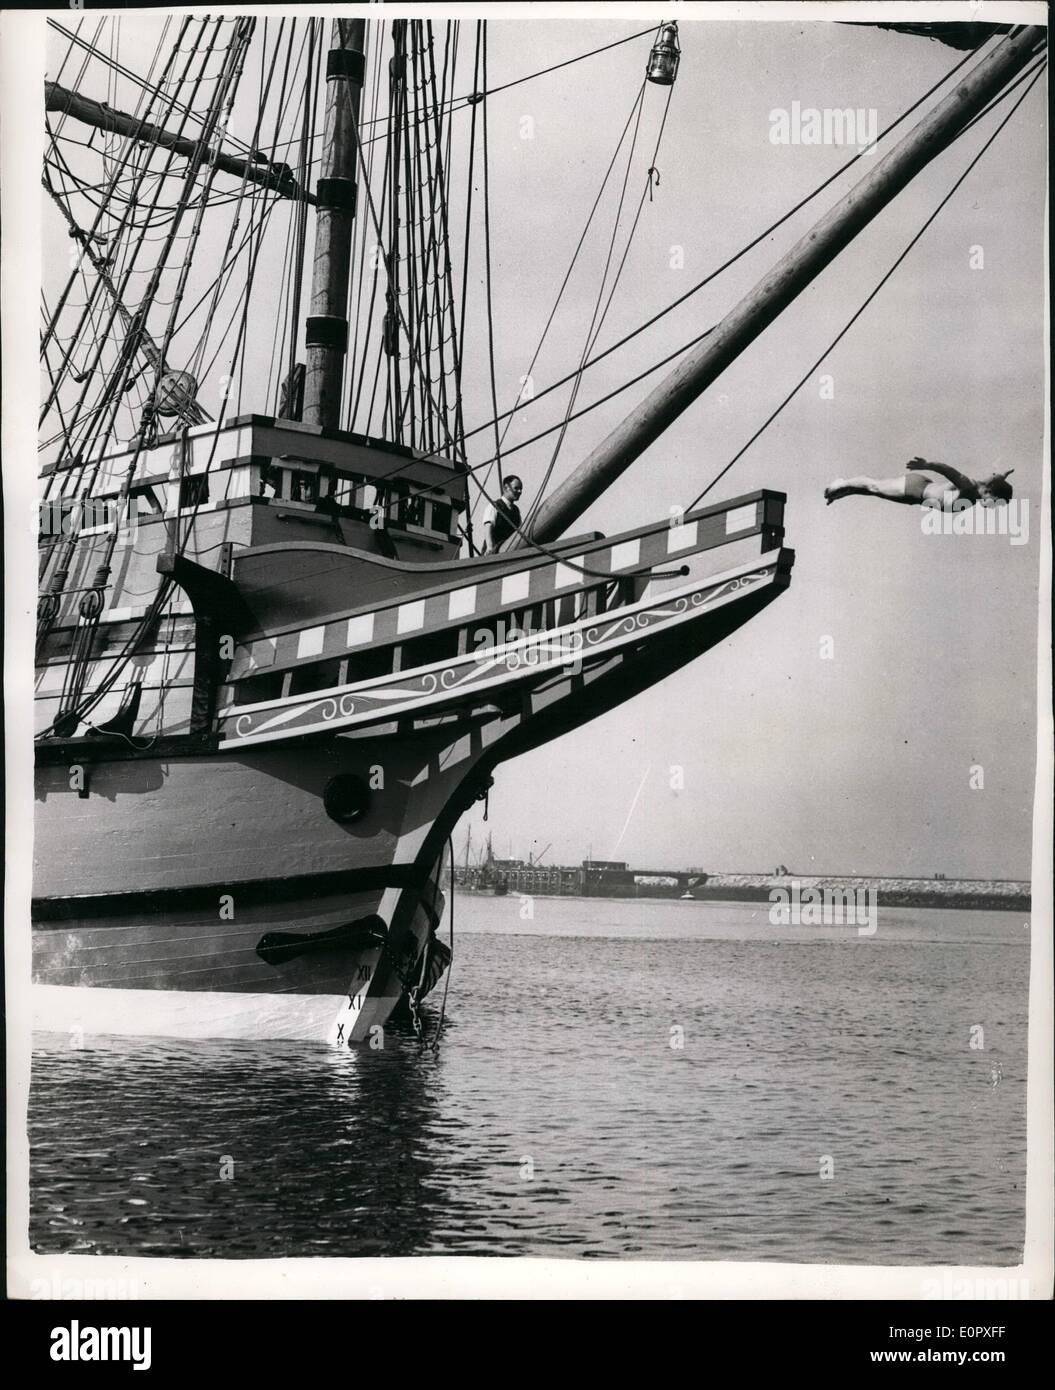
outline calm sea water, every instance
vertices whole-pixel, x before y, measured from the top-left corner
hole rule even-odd
[[[32,1246],[41,1252],[230,1257],[470,1254],[870,1263],[1017,1264],[1024,1231],[1026,1029],[1029,931],[1018,914],[889,909],[870,939],[851,929],[773,927],[761,905],[536,899],[534,920],[521,920],[518,900],[458,897],[455,903],[455,958],[440,1052],[422,1055],[409,1031],[389,1030],[385,1051],[350,1053],[309,1045],[96,1039],[77,1051],[57,1035],[37,1039],[30,1106]]]

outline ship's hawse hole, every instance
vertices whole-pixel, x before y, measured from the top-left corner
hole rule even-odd
[[[355,774],[343,773],[335,776],[328,781],[324,789],[323,800],[326,812],[337,824],[349,824],[361,818],[369,807],[370,799],[370,790],[365,780]]]

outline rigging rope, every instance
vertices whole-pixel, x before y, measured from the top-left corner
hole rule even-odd
[[[350,350],[346,357],[342,383],[342,399],[348,402],[346,429],[354,430],[355,406],[358,396],[356,381],[360,393],[368,354],[367,333],[361,330],[368,233],[368,224],[366,218],[358,218],[355,225],[355,232],[358,242],[358,263],[351,281],[355,298],[354,326],[350,335]],[[373,88],[368,110],[374,113],[378,108],[380,98],[382,21],[367,22],[364,58],[373,75]],[[373,268],[372,287],[366,324],[372,321],[377,279],[376,262]],[[367,161],[367,178],[372,181],[374,172],[374,151],[371,147]],[[353,316],[349,307],[348,318],[352,322]]]
[[[66,440],[78,474],[66,495],[90,496],[100,473],[105,453],[105,440],[112,436],[129,382],[129,374],[136,349],[142,342],[137,332],[129,329],[118,352],[116,364],[105,383],[98,406],[88,412],[89,433],[76,448],[71,440]],[[44,640],[59,609],[62,590],[68,576],[69,566],[79,542],[80,525],[77,518],[60,551],[47,595],[43,596],[38,614],[38,640]],[[73,412],[80,421],[91,384],[91,377],[100,362],[126,289],[130,271],[125,269],[105,329],[95,335],[99,345],[94,359],[85,372],[86,383]],[[104,282],[100,276],[93,287],[72,341],[78,338],[85,322],[94,322],[92,306],[95,295]],[[85,594],[80,603],[82,616],[89,625],[98,623],[98,614],[92,615],[89,595]],[[92,588],[99,589],[109,580],[108,560],[97,569]],[[206,28],[203,21],[180,80],[186,77]],[[89,483],[83,486],[92,452],[91,445],[93,438],[98,445]],[[149,301],[145,299],[133,322],[141,322]],[[63,707],[69,703],[66,698],[71,689],[67,680],[64,688]],[[65,297],[78,272],[77,266],[68,280]],[[105,410],[110,417],[104,429],[100,419]],[[89,236],[93,236],[102,214],[100,210]],[[219,22],[215,29],[210,50],[220,30]],[[155,194],[155,204],[163,181],[159,180]],[[136,255],[143,242],[141,237],[133,250]],[[170,150],[166,170],[174,157]],[[72,348],[65,361],[72,362]],[[166,78],[163,73],[157,89]],[[184,184],[184,201],[188,185]]]
[[[492,409],[494,413],[495,454],[500,492],[503,486],[501,454],[501,439],[497,420],[498,410],[495,365],[490,216],[489,152],[488,141],[488,104],[484,99],[482,124],[483,146],[484,243],[485,251],[485,286],[489,375]],[[487,31],[486,23],[483,27],[482,74],[485,95],[487,87]]]
[[[159,97],[167,75],[174,64],[176,53],[172,52],[166,65],[153,90],[139,123],[138,132],[141,133],[154,100]],[[75,272],[69,276],[66,287],[61,294],[56,306],[51,323],[43,339],[44,347],[57,326],[59,316],[75,280]],[[94,237],[98,234],[99,226],[103,217],[104,207],[100,206],[87,235]],[[180,33],[184,33],[191,22],[189,18],[184,20]],[[134,140],[130,138],[128,154],[130,158]],[[50,401],[45,404],[41,419],[45,417]]]
[[[471,214],[474,186],[477,113],[478,102],[474,100],[470,128],[465,221],[463,240],[462,293],[459,337],[464,346],[465,328],[469,281],[468,274],[471,232]],[[456,401],[455,436],[460,449],[459,456],[464,463],[466,458],[464,445],[465,437],[463,413],[462,368],[460,360],[455,380]],[[477,22],[474,62],[473,81],[475,91],[479,83],[482,36],[482,21]],[[469,513],[466,520],[466,536],[471,553],[476,553],[472,535],[472,519]]]
[[[1010,112],[1008,112],[995,131],[990,136],[985,143],[972,160],[968,167],[949,191],[948,193],[942,201],[923,225],[912,240],[884,276],[883,278],[864,302],[839,334],[828,347],[822,356],[814,366],[810,368],[810,370],[806,375],[801,382],[800,381],[789,395],[763,425],[760,429],[736,456],[721,471],[702,493],[700,493],[696,500],[690,506],[695,507],[698,503],[717,483],[720,479],[733,465],[760,435],[777,416],[794,395],[809,378],[824,359],[838,343],[857,319],[887,281],[905,258],[919,239],[939,214],[946,204],[952,197],[971,171],[999,134],[1000,133],[1017,110],[1039,77],[1041,69],[1044,65],[1042,63],[1032,70],[1032,80],[1029,81],[1029,85],[1019,98],[1015,103]],[[629,337],[614,345],[596,358],[589,361],[584,361],[580,363],[580,366],[577,371],[572,373],[569,377],[564,378],[564,382],[557,383],[552,387],[546,388],[546,392],[539,394],[545,394],[549,391],[555,389],[557,385],[561,385],[568,380],[574,379],[576,382],[576,391],[577,393],[579,383],[583,372],[587,367],[597,361],[615,351],[617,347],[621,346],[630,338],[634,337],[660,318],[681,303],[705,284],[707,283],[723,270],[733,263],[733,261],[738,259],[749,250],[768,235],[790,217],[815,196],[824,188],[828,186],[835,178],[837,178],[848,168],[864,153],[863,151],[855,156],[844,165],[843,168],[838,171],[816,189],[811,194],[788,213],[770,228],[746,247],[742,249],[732,261],[728,261],[724,265],[714,272],[703,281],[701,281],[699,285],[695,286],[670,305],[659,314],[657,315],[646,324],[641,326],[641,328],[637,329],[634,334],[629,335]],[[975,122],[980,119],[997,105],[1001,101],[1016,87],[1030,75],[1028,73],[1021,76],[1018,80],[1008,91],[1003,93],[997,98],[981,113],[965,126],[964,130],[970,129]],[[562,431],[566,428],[569,421],[571,419],[579,418],[580,415],[587,413],[587,411],[595,408],[599,405],[603,403],[603,401],[598,401],[587,407],[583,410],[573,415],[569,412],[566,412],[565,420],[552,428],[557,429],[561,429]],[[501,439],[504,438],[504,431],[503,435],[499,437],[499,442],[496,448],[496,456],[490,460],[486,460],[481,464],[474,465],[473,469],[467,469],[467,471],[470,476],[474,475],[476,470],[483,467],[499,461],[499,457],[501,449]],[[892,129],[923,101],[926,100],[926,97],[931,94],[928,92],[917,102],[899,117],[892,125],[887,127],[883,134],[884,135]],[[967,61],[972,55],[968,54],[961,62],[957,63],[950,73],[945,76],[940,82],[935,84],[936,85],[929,90],[932,92],[950,77],[962,64],[962,63]],[[377,231],[380,239],[380,226],[374,206],[372,197],[369,197],[369,184],[367,184],[368,195],[375,228]],[[599,324],[597,328],[597,332],[591,332],[588,336],[588,341],[587,354],[596,341],[601,325]],[[477,428],[479,429],[470,432],[474,434],[478,432],[482,429],[490,428],[493,424],[496,428],[498,417],[496,412],[495,418],[491,421],[489,421]],[[191,530],[191,524],[193,521],[193,515],[189,521],[182,542],[184,548],[189,541]],[[582,571],[583,573],[594,574],[601,578],[611,579],[611,577],[607,572],[591,571],[583,567]],[[85,709],[91,709],[105,691],[100,690],[96,692],[89,704],[85,706]],[[528,541],[532,548],[542,553],[550,554],[554,553],[546,549],[546,547]],[[435,404],[431,399],[431,395],[427,390],[427,383],[425,394],[429,402],[436,414],[437,418],[441,418],[438,410]],[[426,375],[421,371],[420,364],[417,359],[417,355],[416,351],[412,351],[411,358],[414,362],[422,376]],[[162,596],[162,592],[171,586],[164,582],[158,592],[157,598],[160,599]],[[243,314],[243,320],[240,332],[240,339],[244,337],[245,324],[246,320],[246,314]],[[397,308],[399,312],[399,316],[402,322],[404,329],[407,330],[407,325],[402,313],[402,311],[397,304]],[[658,366],[664,365],[666,361],[672,360],[668,356],[663,363],[656,364],[656,366],[649,369],[649,372],[644,373],[641,375],[647,375],[652,371],[656,370]],[[423,277],[424,284],[423,287],[423,292],[428,283],[427,264],[426,265]],[[362,164],[362,155],[359,141],[357,139],[356,143],[357,147],[357,151],[359,154],[360,164]],[[516,412],[517,406],[514,406],[513,410],[507,413],[510,421]],[[131,267],[129,267],[126,272],[124,280],[122,282],[123,284],[127,282],[128,275],[131,273]],[[164,178],[164,174],[158,180],[158,190],[159,192]],[[58,314],[58,309],[52,319],[52,326],[57,322]],[[430,488],[422,488],[419,493],[413,495],[420,495],[420,493],[424,493],[433,490]],[[443,103],[434,103],[434,109],[438,110],[442,108]],[[427,312],[424,316],[424,322],[426,326],[426,332],[429,319]],[[534,442],[534,439],[525,442],[525,444],[516,446],[517,449],[524,447],[529,443]],[[693,343],[698,342],[702,337],[706,336],[706,333],[699,335],[699,337],[693,340]],[[678,355],[686,349],[682,348],[670,356],[673,357]],[[620,392],[616,391],[609,394],[611,395],[605,397],[604,400],[611,399],[612,396]],[[635,383],[632,382],[627,384],[620,388],[619,389],[620,391],[628,388],[626,387]],[[127,380],[128,370],[128,366],[125,365],[124,376]],[[622,265],[625,261],[625,252],[624,254],[624,259],[620,266],[620,272],[617,272],[617,281],[618,279],[618,273],[621,273]],[[486,109],[485,112],[485,122],[484,126],[485,134],[485,143],[486,141]],[[248,296],[247,294],[245,307],[247,314],[248,306]],[[216,441],[216,435],[214,435],[213,451],[215,451]],[[105,408],[106,404],[105,399],[99,408],[101,409]],[[385,269],[389,271],[390,283],[391,281],[391,272],[387,264]],[[485,147],[485,178],[486,176],[486,145]],[[429,186],[432,191],[434,188],[434,184],[430,181]],[[413,341],[416,343],[417,340],[411,340],[410,335],[408,330],[408,341]],[[186,205],[181,198],[181,208]],[[486,89],[486,68],[485,71],[485,75],[484,84]],[[474,476],[473,480],[480,486],[479,482]],[[169,237],[169,246],[172,242],[172,236]],[[200,74],[198,79],[199,83],[202,79],[202,75]],[[412,196],[408,188],[408,199]],[[257,246],[257,254],[259,254],[259,240]],[[554,431],[549,430],[542,433],[547,434]],[[425,186],[420,184],[420,179],[416,181],[421,187]],[[492,353],[492,374],[493,372],[493,351]],[[508,86],[516,85],[516,83],[505,84]],[[542,435],[536,435],[535,439],[542,437]],[[495,91],[503,90],[503,88],[496,88]],[[255,262],[256,258],[254,255],[253,262],[255,268]],[[961,131],[957,137],[957,138],[965,132]],[[157,200],[157,193],[155,193],[155,204]],[[573,404],[575,396],[573,392],[572,402]],[[111,679],[111,685],[113,679],[117,679],[115,675]],[[441,329],[440,334],[441,342],[442,340],[442,331]],[[278,132],[278,128],[276,124],[276,137]],[[428,148],[428,142],[426,137],[426,148]],[[609,297],[608,303],[611,304],[611,297]],[[651,33],[651,29],[643,32]],[[622,40],[618,42],[626,42],[630,40]],[[406,121],[406,113],[404,110],[404,118]],[[603,290],[604,281],[602,281],[602,294]],[[83,478],[84,467],[82,467],[82,476]],[[481,98],[484,94],[484,93],[478,94]],[[611,256],[611,247],[609,253],[609,259]],[[170,315],[170,326],[172,322],[172,318]],[[91,414],[97,414],[94,409]],[[606,47],[613,47],[616,45],[609,45]],[[565,66],[568,64],[560,64],[559,66]],[[448,429],[448,438],[450,438],[450,433]],[[591,331],[594,325],[591,322]],[[607,312],[607,305],[605,309],[605,315]],[[364,366],[365,364],[365,352],[364,354]],[[95,471],[98,472],[98,464]],[[691,344],[687,344],[686,347],[693,345]],[[642,378],[640,377],[634,379],[639,380]],[[640,37],[640,35],[635,35],[634,37]],[[509,452],[515,452],[515,450],[510,450]],[[276,45],[276,55],[277,53],[277,43]],[[518,80],[528,80],[527,78]],[[485,203],[485,213],[486,211],[486,201]],[[360,390],[362,383],[360,380]],[[475,106],[476,102],[471,103]],[[707,332],[714,331],[709,329]],[[578,60],[569,60],[573,62]],[[606,277],[607,275],[607,266],[606,268]],[[613,293],[615,287],[613,284]],[[236,356],[238,351],[236,347]],[[150,606],[154,608],[155,604]],[[437,254],[433,251],[434,256]],[[590,55],[582,55],[586,57]],[[602,324],[603,322],[603,314],[602,316]],[[494,399],[493,401],[493,409],[494,407]],[[392,470],[395,472],[400,470]],[[522,531],[520,535],[524,535]],[[598,51],[605,51],[603,50],[595,50]],[[195,48],[192,52],[197,50]],[[474,120],[475,118],[475,111],[474,113]],[[365,238],[365,231],[364,233],[364,240]],[[82,397],[82,404],[83,402],[83,395]],[[72,283],[72,277],[71,278],[71,285]],[[635,221],[635,227],[636,225],[636,219]],[[376,281],[376,275],[375,277],[375,283]],[[596,309],[595,311],[595,317],[596,315]],[[563,438],[563,432],[561,437]],[[560,558],[564,558],[562,555]],[[497,433],[497,428],[496,429],[496,435]],[[433,282],[435,285],[435,280]],[[535,397],[536,400],[538,397]],[[244,360],[243,365],[244,367]]]
[[[755,237],[676,299],[625,336],[585,363],[581,371],[586,371],[637,337],[689,299],[765,240],[847,171],[868,152],[862,149]],[[972,51],[959,61],[940,79],[876,136],[877,143],[897,127],[975,55]],[[497,418],[510,420],[517,411],[536,403],[580,375],[576,369],[517,405]],[[495,421],[488,420],[466,432],[465,439],[490,429]],[[683,351],[700,339],[695,338],[678,352]]]
[[[713,325],[688,343],[683,345],[670,354],[659,362],[654,364],[641,373],[630,381],[615,389],[607,395],[592,403],[570,417],[572,419],[576,419],[603,404],[631,386],[635,384],[642,379],[669,362],[682,355],[687,349],[691,347],[715,330]],[[1029,69],[1021,75],[1002,92],[995,97],[984,110],[980,112],[967,123],[961,131],[957,134],[956,139],[960,139],[964,135],[976,124],[999,105],[1012,94],[1021,83],[1032,77],[1034,81],[1030,81],[1030,88],[1038,75],[1040,70],[1045,64],[1045,60],[1041,58],[1034,67]],[[523,526],[519,528],[513,528],[525,543],[527,547],[535,550],[540,553],[545,554],[551,558],[559,558],[562,562],[572,568],[577,568],[585,575],[592,577],[611,577],[609,576],[604,576],[598,571],[592,571],[587,567],[577,566],[560,554],[551,550],[545,546],[538,542],[531,540],[525,533],[526,528]],[[554,431],[562,428],[564,422],[559,422],[555,425],[541,432],[530,439],[510,449],[506,450],[506,456],[523,448],[543,437],[554,432]],[[479,483],[474,474],[481,469],[486,467],[493,463],[495,459],[489,458],[466,468],[466,474],[476,485],[480,489],[484,496],[488,496]],[[974,164],[988,146],[1003,127],[1014,113],[1021,101],[1027,93],[1023,93],[1023,95],[1015,105],[1015,106],[1002,123],[1000,127],[994,133],[987,144],[965,172],[964,178],[969,173]],[[713,482],[690,506],[689,510],[696,506],[699,501],[714,484]],[[425,487],[418,489],[416,494],[412,493],[411,495],[422,495],[430,491],[432,488]],[[814,365],[803,380],[808,380],[813,371],[817,369]],[[800,382],[792,393],[792,395],[799,389],[801,389],[802,382]],[[858,313],[862,312],[870,301],[866,301],[866,305],[862,305]],[[899,122],[895,121],[891,126],[886,128],[888,131]],[[935,212],[933,216],[937,216],[937,213],[941,211],[942,204]],[[827,354],[836,343],[832,343],[826,351]],[[920,235],[922,235],[922,231],[926,230],[926,225],[929,225],[929,221],[921,230]],[[899,262],[898,261],[888,274],[893,272]],[[778,409],[777,414],[787,402],[785,401]],[[906,111],[903,116],[898,118],[899,121],[910,112]],[[852,325],[853,319],[849,325],[848,323],[844,332]],[[728,467],[732,466],[731,462],[722,472],[728,471]],[[881,285],[876,288],[873,294],[877,293]],[[749,447],[753,440],[751,440],[745,448]],[[905,253],[911,249],[911,243]],[[955,187],[948,196],[951,196],[955,189]],[[956,67],[962,66],[962,63],[958,63]],[[489,496],[488,501],[494,501]],[[855,159],[861,156],[854,156]],[[920,98],[921,101],[926,98]],[[855,162],[852,159],[850,163]],[[830,179],[825,182],[831,182]],[[827,185],[821,185],[822,188]],[[786,220],[786,217],[780,220]],[[751,244],[757,244],[757,238],[756,242]],[[395,472],[401,470],[392,470]],[[714,482],[718,481],[717,477]],[[823,361],[823,357],[819,360]],[[732,462],[736,462],[735,458]],[[920,104],[917,101],[916,105]],[[909,110],[914,109],[909,107]],[[810,197],[815,196],[811,194]],[[803,201],[810,201],[808,199]],[[940,83],[935,85],[941,85]],[[719,477],[723,475],[721,473]],[[951,75],[951,73],[946,75]]]
[[[79,720],[78,709],[111,574],[111,564],[119,533],[116,525],[103,545],[91,589],[81,597],[79,605],[80,619],[75,633],[73,657],[66,668],[58,715],[53,726],[62,732],[75,730]],[[221,77],[217,79],[205,125],[186,170],[179,211],[186,210],[205,155],[222,110],[233,103],[255,21],[245,20],[237,22],[224,55]],[[114,397],[114,408],[102,441],[110,437],[120,410],[135,352],[147,342],[146,308],[153,303],[180,218],[178,214],[140,306],[128,330],[120,351],[117,368],[106,384],[104,393]],[[145,415],[118,495],[123,501],[129,494],[148,431],[154,431],[154,411],[151,403],[149,419]],[[180,274],[165,334],[157,352],[156,373],[159,377],[167,354],[190,259],[188,255]],[[213,163],[206,177],[206,187],[210,186],[217,169]],[[93,471],[93,486],[102,465],[102,451]],[[73,549],[78,544],[80,528],[78,523],[71,537]],[[200,206],[194,225],[198,227],[203,210]],[[117,312],[118,299],[110,316],[111,325]],[[220,28],[218,24],[212,39],[218,38]],[[68,561],[58,567],[68,569]]]
[[[128,372],[139,334],[134,328],[125,338],[118,355],[116,367],[104,384],[101,400],[114,404],[108,422],[80,441],[80,453],[89,454],[93,444],[104,442],[114,429],[128,380]],[[174,242],[181,217],[188,207],[194,179],[204,153],[203,143],[199,140],[183,180],[178,208],[165,240],[165,249],[157,261],[134,318],[134,323],[145,324],[145,316],[153,301]],[[98,367],[118,312],[118,303],[124,300],[132,267],[144,243],[142,234],[131,249],[130,258],[122,271],[115,302],[111,307],[104,333],[98,337],[98,347],[87,371],[93,376]],[[193,91],[196,96],[203,80],[204,68],[216,45],[224,20],[216,23],[203,59],[202,70],[194,81]],[[164,177],[169,173],[176,155],[170,150],[155,190],[148,219],[156,207]],[[184,82],[197,53],[205,28],[204,20],[180,79]],[[92,384],[88,381],[73,412],[79,419]],[[127,157],[135,142],[130,137],[126,150]],[[127,209],[121,224],[127,223]],[[94,235],[100,212],[92,229]],[[93,296],[99,287],[98,283],[93,289]]]
[[[99,50],[96,42],[85,40],[50,17],[46,22],[49,27],[61,33],[71,41],[70,47],[77,45],[86,50],[89,57],[94,56],[118,74],[144,90],[149,91],[149,81]],[[178,111],[200,123],[203,119],[190,106],[179,102],[172,98],[170,103],[172,111]],[[239,148],[242,153],[250,157],[255,153],[251,146],[232,135],[227,137],[229,143]],[[186,18],[170,54],[171,58],[183,50],[180,45],[191,17]],[[165,35],[171,22],[171,16],[167,16],[151,67],[152,71],[162,47]]]
[[[503,442],[517,410],[524,404],[523,393],[531,377],[583,245],[625,138],[641,101],[644,88],[643,82],[627,119],[575,249],[525,376],[521,391],[512,409],[506,413],[506,425],[502,432],[500,443]],[[487,466],[495,460],[493,456],[484,462]],[[474,430],[467,433],[466,438],[480,431]],[[482,428],[489,428],[492,422],[488,421]],[[576,376],[574,372],[569,375],[568,380]]]
[[[72,723],[73,728],[109,692],[145,635],[159,618],[173,588],[172,581],[166,577],[161,583],[147,612],[97,687],[86,699],[82,700],[80,686],[86,673],[91,642],[101,609],[101,589],[98,581],[109,572],[109,561],[117,540],[116,531],[105,552],[105,561],[90,589],[81,600],[82,621],[77,630],[78,653],[84,653],[68,666],[58,717],[37,737],[44,737]],[[248,320],[249,292],[255,272],[267,213],[274,204],[273,200],[260,219],[256,249],[250,264],[238,337],[232,357],[232,368],[238,359],[244,345]],[[250,29],[239,28],[228,51],[229,80],[236,79],[246,50]],[[183,555],[190,541],[201,499],[189,511],[181,538],[179,534],[179,515],[173,522],[175,554]],[[216,422],[206,472],[212,466],[223,423],[221,419]],[[224,90],[221,85],[215,94],[210,113],[215,124]],[[127,495],[139,453],[137,449],[122,488],[122,496]],[[58,608],[58,594],[47,594],[48,607]],[[58,573],[62,573],[64,583],[68,562],[60,562]],[[263,190],[254,184],[252,195],[255,201]],[[237,217],[231,229],[228,251],[237,225]],[[244,177],[240,194],[245,196],[247,181]],[[256,134],[263,116],[261,103]],[[180,479],[186,468],[181,465]],[[102,459],[96,463],[96,475]]]
[[[290,279],[282,281],[287,288],[287,317],[283,321],[283,343],[280,348],[279,361],[288,335],[289,349],[285,375],[291,389],[288,404],[292,405],[292,391],[297,352],[297,336],[300,320],[307,237],[307,203],[301,199],[295,210],[293,218],[293,246]],[[300,148],[298,166],[298,179],[301,187],[308,188],[310,151],[315,129],[319,61],[315,50],[321,50],[321,43],[316,43],[315,20],[309,19],[305,37],[307,44],[306,80],[302,99]],[[287,82],[293,35],[291,29],[290,45],[283,74],[283,90]],[[275,138],[277,143],[279,125],[276,121]],[[276,150],[273,145],[272,159]]]
[[[689,505],[686,511],[691,511],[730,470],[775,420],[848,332],[883,288],[954,195],[1014,115],[1040,76],[1047,63],[1041,62],[1033,73],[1032,78],[1024,91],[977,152],[964,170],[876,285],[820,356],[744,445]]]
[[[472,105],[488,96],[492,96],[537,78],[562,69],[641,38],[652,36],[657,32],[654,25],[646,29],[546,68],[530,73],[484,92],[478,90],[450,98],[448,115]],[[382,117],[368,124],[378,124]],[[454,104],[463,103],[459,107]],[[372,142],[364,141],[364,145]],[[371,137],[377,139],[383,137]]]
[[[565,416],[544,475],[536,490],[532,505],[525,523],[525,529],[529,528],[542,502],[564,441],[581,384],[584,365],[600,333],[617,288],[636,230],[646,191],[651,185],[650,175],[646,175],[646,188],[642,193],[635,218],[603,312],[601,306],[616,241],[639,132],[645,86],[643,82],[637,117],[610,241],[598,293],[573,386],[565,412]],[[661,139],[673,90],[673,84],[668,89],[659,138]]]
[[[446,154],[444,150],[444,123],[436,102],[437,93],[434,61],[431,55],[433,44],[431,20],[427,26],[430,38],[430,88],[436,113],[434,117],[435,179],[441,217],[440,232],[443,265],[442,276],[442,301],[440,286],[439,247],[435,256],[434,308],[438,321],[439,341],[438,348],[441,379],[441,400],[449,422],[453,411],[455,435],[458,428],[458,417],[448,396],[446,376],[461,378],[460,348],[450,242],[450,220],[449,216],[451,123],[446,124]],[[450,79],[453,84],[454,66],[457,57],[456,36],[452,47],[452,31],[458,26],[447,23],[444,50],[444,63],[439,92],[445,93],[448,79],[448,60],[450,60]],[[452,365],[448,373],[444,346],[449,340]],[[449,337],[443,336],[444,320],[449,321]]]
[[[366,179],[366,171],[361,142],[358,138],[358,130],[356,126],[355,145],[362,185],[366,187],[367,201],[379,248],[379,257],[384,260],[392,306],[409,344],[413,341],[402,306],[399,301],[398,292],[398,281],[393,271],[393,257],[381,250],[382,242],[380,223],[370,186]],[[431,392],[427,392],[429,403],[438,420],[442,418]],[[447,435],[447,446],[453,447],[454,442],[444,420],[444,425]],[[398,353],[391,360],[398,380]],[[416,353],[412,351],[411,356],[417,366]],[[398,401],[399,393],[397,388],[396,398]]]
[[[600,361],[649,327],[741,258],[816,196],[863,155],[862,150],[762,233],[747,244],[695,286],[629,335],[589,361],[586,368]],[[570,416],[572,422],[605,404],[678,358],[715,330],[712,325],[625,382]],[[876,139],[881,139],[910,114],[971,57],[973,53],[956,64],[950,72],[887,127]],[[961,136],[1005,99],[1034,69],[1030,69],[1000,94],[961,131]],[[504,451],[506,457],[528,447],[562,428],[564,421],[559,421]],[[531,400],[537,400],[574,378],[574,372],[535,395]],[[466,472],[471,474],[488,467],[495,461],[493,455],[467,467]],[[487,421],[466,433],[466,439],[491,427],[493,422]],[[519,403],[505,417],[511,417],[521,407]],[[406,465],[401,465],[382,478],[401,471]]]

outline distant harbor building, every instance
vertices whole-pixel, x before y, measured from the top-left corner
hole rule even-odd
[[[576,866],[552,866],[515,859],[496,859],[476,865],[468,865],[459,872],[458,885],[471,892],[496,892],[496,883],[500,893],[560,896],[674,898],[692,895],[694,889],[706,883],[708,875],[698,869],[673,871],[630,868],[626,861],[586,859]]]

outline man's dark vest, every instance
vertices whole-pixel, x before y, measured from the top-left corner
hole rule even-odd
[[[495,518],[492,528],[492,539],[496,550],[521,524],[521,513],[516,504],[509,501],[502,495],[495,502]]]

